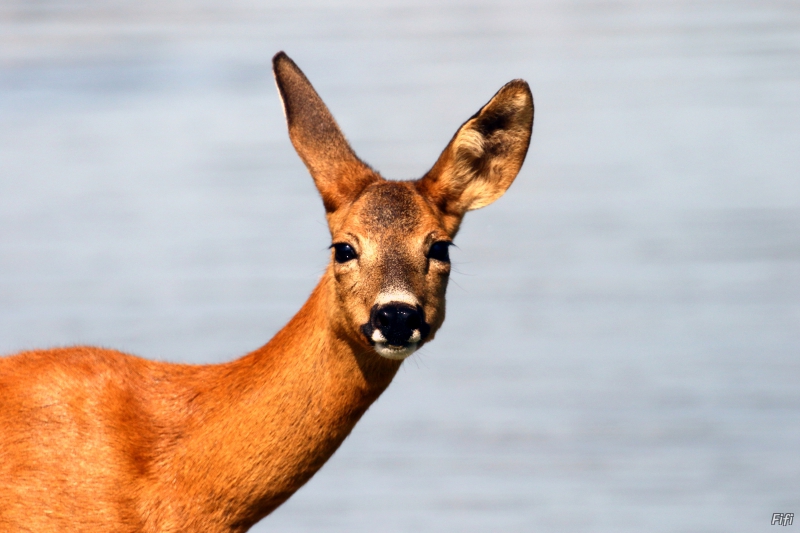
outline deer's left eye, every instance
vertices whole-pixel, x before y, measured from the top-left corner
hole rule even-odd
[[[354,259],[358,256],[350,244],[344,243],[335,243],[331,246],[334,248],[334,257],[337,263],[344,263]]]
[[[453,243],[446,241],[436,241],[431,247],[428,253],[428,257],[439,261],[448,263],[450,262],[449,253],[449,248]]]

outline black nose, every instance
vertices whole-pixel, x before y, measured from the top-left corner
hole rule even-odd
[[[421,339],[427,335],[429,328],[425,323],[421,308],[416,308],[403,304],[390,303],[382,306],[373,308],[370,323],[373,328],[378,329],[386,339],[388,344],[394,346],[404,346],[408,344],[415,330],[419,330]]]

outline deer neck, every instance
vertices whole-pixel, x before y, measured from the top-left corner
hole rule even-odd
[[[221,380],[199,375],[198,386],[204,389],[197,397],[198,422],[187,434],[185,449],[183,472],[199,471],[207,475],[196,477],[190,474],[185,490],[196,494],[194,501],[205,499],[214,514],[223,513],[225,522],[248,526],[273,510],[304,484],[335,451],[370,405],[387,388],[401,363],[382,358],[356,340],[338,331],[335,325],[335,300],[333,275],[329,269],[302,308],[268,344],[240,359],[217,368],[225,376]],[[202,384],[207,379],[213,386]]]

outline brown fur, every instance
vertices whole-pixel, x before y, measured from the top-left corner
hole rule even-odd
[[[265,346],[229,364],[198,366],[154,362],[111,350],[89,347],[75,347],[22,353],[0,359],[0,532],[243,532],[286,500],[315,473],[343,441],[366,410],[389,384],[402,362],[380,357],[360,331],[379,292],[403,290],[416,296],[432,329],[429,341],[444,319],[444,298],[450,264],[426,258],[432,242],[453,239],[464,211],[488,204],[503,193],[517,174],[528,146],[534,108],[525,82],[512,81],[459,130],[431,171],[417,182],[389,182],[358,160],[330,114],[304,75],[283,52],[274,57],[275,76],[283,99],[292,142],[314,178],[325,205],[333,242],[349,242],[359,254],[357,260],[330,264],[315,290],[296,316]]]

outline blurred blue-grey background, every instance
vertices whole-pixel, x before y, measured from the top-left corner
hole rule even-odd
[[[537,104],[533,143],[518,180],[498,203],[468,215],[457,242],[446,323],[435,341],[410,360],[335,456],[309,484],[254,530],[261,532],[769,532],[772,512],[800,512],[800,3],[792,0],[707,1],[551,0],[495,2],[409,1],[274,2],[249,0],[0,0],[0,352],[81,343],[112,347],[156,359],[203,363],[229,360],[266,342],[303,303],[328,261],[328,238],[321,201],[289,142],[270,69],[271,55],[285,49],[315,84],[360,156],[390,178],[418,178],[429,168],[458,126],[513,77],[529,81]]]

